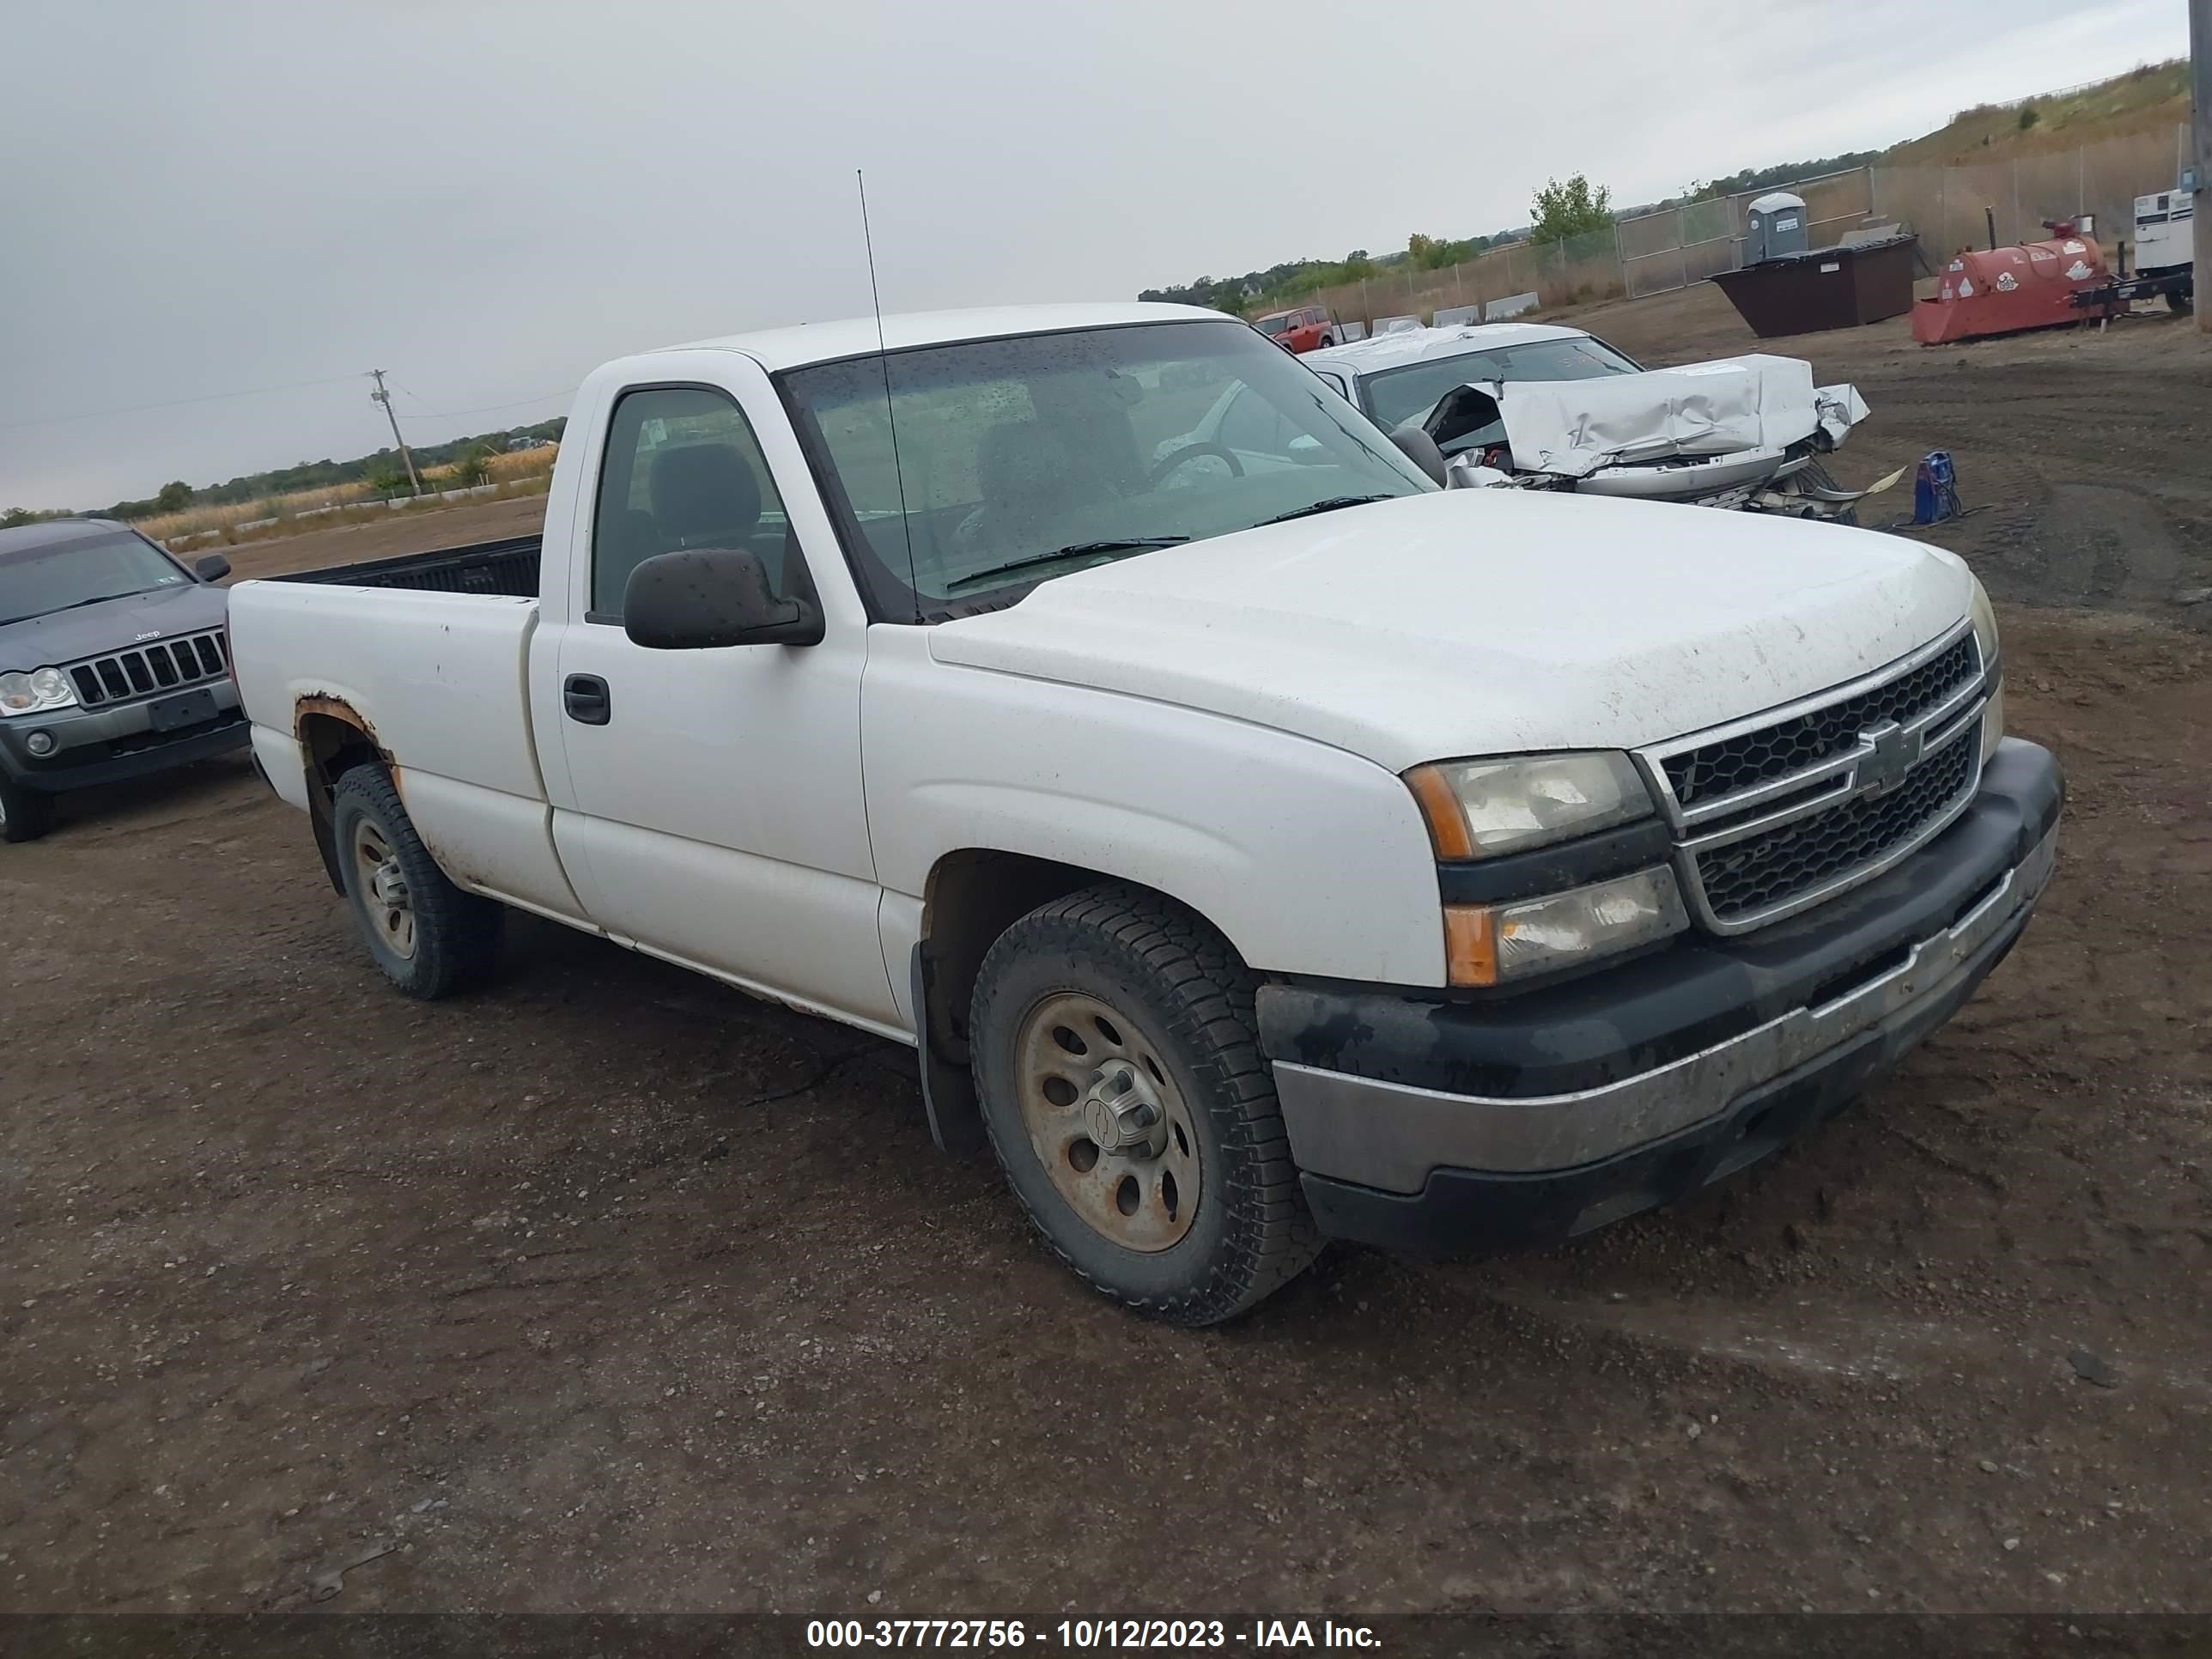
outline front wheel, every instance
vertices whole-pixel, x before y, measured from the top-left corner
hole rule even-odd
[[[996,940],[980,971],[971,1009],[972,1056],[986,1128],[1010,1185],[1048,1243],[1084,1280],[1116,1301],[1180,1325],[1210,1325],[1246,1311],[1304,1271],[1322,1244],[1302,1195],[1267,1064],[1254,1034],[1254,977],[1226,941],[1193,914],[1144,890],[1109,884],[1085,890],[1030,913]]]
[[[482,981],[496,965],[503,931],[504,908],[496,902],[463,891],[445,875],[418,836],[390,777],[380,766],[360,766],[343,775],[331,799],[333,830],[346,896],[369,953],[386,976],[402,991],[422,1000],[436,1000]]]
[[[38,840],[48,832],[52,824],[52,800],[49,796],[28,790],[0,775],[0,842],[20,843]]]

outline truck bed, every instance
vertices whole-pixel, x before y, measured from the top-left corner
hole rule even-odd
[[[530,535],[270,577],[270,580],[532,599],[539,596],[541,535]]]

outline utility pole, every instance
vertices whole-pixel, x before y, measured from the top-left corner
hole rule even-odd
[[[371,400],[383,404],[396,443],[403,457],[413,493],[418,498],[422,494],[421,483],[410,449],[401,434],[392,404],[390,393],[384,385],[384,370],[378,368],[368,372],[376,383],[377,389],[371,394]],[[2212,0],[2197,0],[2197,3],[2212,3]]]
[[[2207,273],[2212,271],[2212,0],[2189,0],[2190,13],[2193,103],[2191,155],[2194,173],[2193,276],[2197,289],[2196,312],[2199,331],[2212,333],[2212,308],[2206,306],[2203,288]]]

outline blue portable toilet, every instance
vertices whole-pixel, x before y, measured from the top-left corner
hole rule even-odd
[[[1809,216],[1803,198],[1790,192],[1776,191],[1758,198],[1748,205],[1745,264],[1749,265],[1805,252],[1809,248]]]

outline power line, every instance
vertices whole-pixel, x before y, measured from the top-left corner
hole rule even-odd
[[[574,388],[511,402],[456,410],[440,410],[411,391],[394,381],[394,387],[421,404],[427,414],[434,418],[446,419],[463,418],[480,414],[532,406],[566,398],[573,395]]]
[[[0,422],[0,429],[15,429],[71,423],[78,422],[214,401],[232,399],[343,383],[357,377],[351,374],[270,386],[221,392],[33,420]]]

